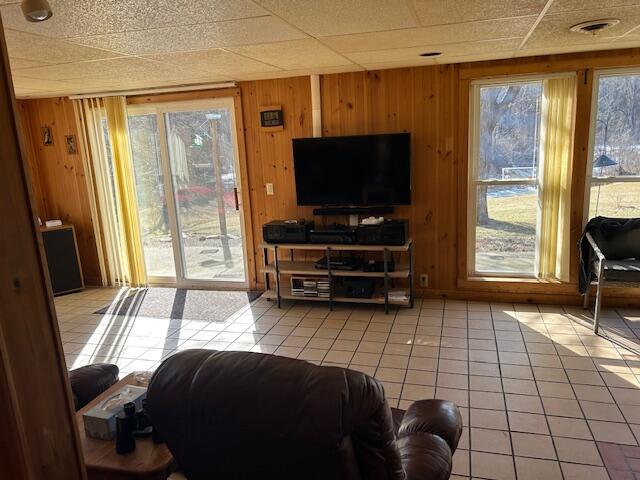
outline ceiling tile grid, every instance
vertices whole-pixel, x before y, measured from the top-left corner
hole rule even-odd
[[[54,16],[43,23],[30,23],[23,18],[19,0],[0,0],[0,12],[5,27],[9,54],[17,94],[25,97],[138,89],[326,73],[474,61],[553,53],[563,53],[640,46],[640,1],[634,0],[190,0],[49,0]],[[581,21],[618,17],[619,24],[596,35],[573,33],[568,29]],[[426,52],[441,52],[440,56],[427,58],[419,56]]]

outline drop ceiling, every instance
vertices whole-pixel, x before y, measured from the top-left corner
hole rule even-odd
[[[18,0],[0,0],[0,11],[4,25],[15,89],[18,97],[37,97],[203,84],[215,82],[261,79],[320,73],[329,73],[517,57],[540,54],[575,52],[640,46],[640,1],[634,0],[226,0],[49,0],[55,15],[44,23],[29,23],[23,17]],[[580,22],[611,17],[621,19],[619,24],[595,36],[569,32],[569,27]],[[431,51],[443,52],[441,56],[426,58],[418,54]]]

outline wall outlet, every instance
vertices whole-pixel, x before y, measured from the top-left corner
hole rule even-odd
[[[420,277],[420,286],[425,288],[428,287],[428,274],[421,274]]]
[[[269,195],[274,195],[274,190],[273,183],[266,183],[266,194]]]

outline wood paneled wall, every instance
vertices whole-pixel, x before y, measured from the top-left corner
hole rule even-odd
[[[415,245],[415,272],[429,274],[429,288],[448,290],[456,288],[456,219],[454,214],[456,201],[456,178],[455,125],[457,101],[457,79],[455,66],[449,65],[327,75],[321,78],[323,136],[330,136],[402,132],[410,132],[412,141],[412,201],[410,206],[396,207],[395,218],[408,218]]]
[[[588,146],[593,69],[640,65],[640,48],[627,50],[511,59],[498,61],[323,75],[321,79],[322,132],[327,136],[408,131],[412,136],[412,205],[396,208],[396,217],[409,219],[416,247],[415,272],[429,274],[427,294],[511,301],[580,302],[576,285],[577,250],[572,250],[571,267],[574,272],[570,283],[527,281],[467,280],[466,275],[466,193],[469,84],[473,79],[499,76],[574,71],[578,76],[577,118],[573,162],[571,244],[575,244],[582,228],[585,177]],[[291,143],[292,138],[312,136],[310,80],[307,76],[281,79],[240,82],[243,123],[253,240],[256,258],[250,276],[260,281],[262,224],[273,219],[313,218],[311,207],[297,207]],[[23,108],[33,142],[35,188],[42,191],[39,203],[49,216],[59,216],[82,228],[81,254],[84,269],[96,258],[87,200],[80,157],[71,158],[63,150],[64,130],[75,131],[71,104],[63,99],[30,100]],[[282,131],[263,131],[259,124],[259,108],[267,105],[282,105],[286,124]],[[57,147],[45,147],[40,144],[39,128],[52,123]],[[638,298],[637,293],[619,290],[620,303]],[[265,183],[274,184],[274,196],[266,195]],[[346,219],[315,217],[319,223]]]
[[[75,135],[78,143],[78,129],[76,124],[72,102],[66,98],[48,98],[19,102],[22,132],[30,169],[32,188],[38,216],[44,221],[50,219],[60,219],[75,226],[84,280],[87,285],[101,285],[101,276],[83,164],[79,145],[77,154],[68,154],[66,149],[65,135]],[[45,146],[42,141],[40,129],[46,125],[52,129],[53,145]]]
[[[255,258],[256,272],[250,272],[251,276],[256,275],[259,286],[263,287],[263,280],[259,272],[262,262],[262,251],[258,247],[262,240],[262,224],[275,219],[295,219],[312,217],[312,207],[297,207],[291,142],[292,138],[312,137],[311,98],[310,81],[309,77],[296,77],[291,78],[245,82],[240,83],[249,189]],[[259,107],[279,104],[283,108],[284,120],[284,129],[277,131],[266,131],[261,129],[259,122]],[[274,195],[266,195],[266,183],[274,184]]]

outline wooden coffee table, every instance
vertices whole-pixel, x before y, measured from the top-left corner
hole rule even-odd
[[[154,444],[150,437],[136,438],[136,448],[133,452],[123,455],[116,454],[115,447],[115,440],[102,440],[86,436],[82,417],[83,413],[110,396],[117,390],[126,385],[141,386],[135,379],[134,375],[130,374],[111,387],[76,413],[76,420],[82,445],[83,453],[89,480],[113,480],[126,479],[165,480],[174,469],[175,465],[173,457],[164,443],[160,444]]]

